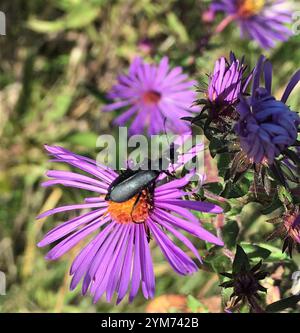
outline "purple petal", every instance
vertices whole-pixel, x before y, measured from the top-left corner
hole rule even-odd
[[[222,208],[209,202],[194,201],[186,200],[172,199],[174,200],[164,200],[165,203],[170,203],[168,204],[176,205],[187,208],[189,209],[198,211],[203,212],[218,214],[223,212]]]
[[[177,227],[186,231],[192,235],[206,241],[217,245],[222,246],[224,245],[223,241],[206,230],[201,226],[199,224],[191,223],[190,222],[178,217],[171,214],[163,210],[159,209],[156,210],[156,215],[167,221],[169,223],[176,226]]]
[[[82,209],[92,208],[107,207],[107,202],[101,202],[99,203],[92,203],[72,205],[63,206],[48,210],[36,217],[37,219],[41,219],[48,216],[62,212],[73,210]]]
[[[300,70],[296,72],[291,79],[282,97],[281,101],[284,103],[286,103],[288,98],[293,90],[299,82],[300,80]]]

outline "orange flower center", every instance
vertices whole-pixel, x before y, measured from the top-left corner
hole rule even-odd
[[[158,103],[161,97],[161,94],[155,91],[148,91],[143,94],[142,99],[145,104],[154,104]]]
[[[239,16],[246,18],[249,17],[253,16],[257,14],[262,10],[265,5],[265,0],[240,0],[239,4],[239,8],[238,12]]]
[[[132,223],[141,223],[145,222],[148,217],[150,211],[152,207],[149,198],[149,194],[145,189],[141,194],[138,199],[138,194],[132,198],[125,202],[119,203],[109,201],[108,207],[108,211],[113,220],[117,222],[123,224]]]

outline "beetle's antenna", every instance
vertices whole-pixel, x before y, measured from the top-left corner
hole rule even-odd
[[[173,178],[176,172],[176,171],[174,167],[175,160],[177,156],[175,149],[175,145],[174,142],[170,143],[168,133],[166,127],[166,123],[167,119],[168,118],[164,117],[164,128],[165,134],[168,144],[168,148],[170,155],[170,162],[172,166]],[[169,176],[171,176],[170,172],[168,172],[167,169],[165,173]]]

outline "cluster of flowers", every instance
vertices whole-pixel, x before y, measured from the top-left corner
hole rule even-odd
[[[59,207],[43,213],[39,218],[44,218],[53,214],[74,210],[89,209],[90,211],[61,224],[49,232],[38,245],[42,246],[57,243],[47,255],[47,259],[55,261],[89,235],[96,234],[80,251],[73,263],[70,272],[72,276],[71,289],[75,288],[82,279],[82,293],[91,292],[95,302],[105,293],[108,302],[116,292],[118,304],[128,293],[130,302],[137,295],[140,285],[145,298],[153,297],[155,292],[155,281],[150,249],[151,239],[154,239],[176,273],[183,275],[194,273],[198,268],[196,264],[167,234],[171,234],[190,250],[201,264],[201,258],[195,246],[180,230],[184,231],[195,237],[219,246],[223,245],[222,239],[205,230],[200,221],[191,211],[218,214],[223,212],[220,207],[207,201],[196,201],[187,189],[190,179],[190,174],[174,179],[162,174],[152,182],[151,187],[145,187],[137,194],[122,202],[114,202],[109,196],[111,189],[123,176],[117,172],[86,157],[80,156],[58,146],[46,146],[47,152],[54,157],[52,161],[66,163],[84,172],[88,175],[66,171],[53,170],[46,172],[50,179],[42,185],[49,186],[59,184],[96,193],[93,197],[86,198],[84,203]],[[293,146],[297,145],[300,117],[287,104],[288,97],[300,79],[300,70],[293,76],[279,101],[272,94],[272,65],[262,56],[253,70],[248,70],[244,59],[238,60],[232,52],[229,60],[223,57],[217,61],[206,88],[201,90],[203,95],[197,106],[196,99],[195,82],[184,75],[181,67],[171,68],[167,57],[162,58],[158,65],[148,64],[140,58],[134,59],[127,74],[121,75],[109,94],[113,102],[105,106],[103,111],[114,111],[119,109],[123,111],[114,121],[115,126],[126,125],[132,119],[129,129],[132,134],[143,133],[146,128],[149,135],[170,131],[174,133],[185,133],[190,131],[191,123],[201,125],[209,140],[216,132],[235,141],[238,153],[244,153],[250,165],[274,168],[279,158],[286,164],[297,164]],[[283,25],[289,15],[286,11],[278,11],[279,1],[271,7],[269,1],[234,1],[224,0],[214,2],[211,9],[229,12],[231,20],[238,20],[245,31],[267,48],[272,46],[274,37],[283,40],[289,34]],[[300,242],[300,215],[295,213],[292,218],[288,215],[288,225],[293,241]],[[271,25],[264,23],[267,16]]]
[[[191,106],[195,100],[195,93],[191,88],[195,83],[187,79],[186,75],[182,74],[182,69],[178,67],[169,69],[167,58],[163,58],[158,66],[152,65],[142,62],[140,58],[134,60],[128,75],[121,76],[109,95],[117,100],[103,109],[108,112],[123,107],[129,108],[116,119],[117,125],[125,125],[129,119],[136,113],[134,120],[130,127],[132,133],[142,133],[144,127],[149,127],[149,135],[164,132],[166,123],[169,130],[181,133],[188,131],[182,119],[192,119],[193,124],[204,118],[203,113],[208,110],[209,122],[215,124],[224,134],[224,125],[232,129],[239,138],[240,146],[250,160],[258,164],[262,163],[273,164],[274,160],[288,148],[296,143],[300,119],[298,114],[292,111],[286,103],[290,94],[300,79],[300,70],[292,77],[281,99],[277,100],[272,94],[272,64],[262,56],[259,60],[254,70],[247,74],[244,59],[238,60],[232,52],[229,61],[223,57],[217,60],[213,73],[209,77],[209,82],[206,90],[202,90],[204,97],[199,102],[205,105],[194,118],[190,115],[200,110],[195,106]],[[247,96],[247,89],[252,82],[251,96]],[[264,84],[261,84],[261,77],[264,73]]]

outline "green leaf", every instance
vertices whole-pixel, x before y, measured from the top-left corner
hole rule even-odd
[[[281,202],[285,204],[292,203],[293,201],[293,200],[289,191],[283,186],[278,186],[278,196]]]
[[[261,243],[257,244],[252,244],[244,242],[240,243],[250,259],[264,259],[264,262],[269,263],[283,261],[288,261],[290,260],[287,254],[286,253],[282,253],[282,250],[270,245]]]
[[[244,173],[246,174],[243,174],[241,179],[240,179],[236,182],[230,181],[226,182],[226,185],[224,191],[222,192],[222,196],[226,197],[227,199],[238,198],[242,197],[249,193],[249,189],[253,181],[252,182],[251,175],[248,173]]]
[[[266,312],[272,313],[277,312],[279,312],[289,308],[294,308],[300,301],[300,295],[295,295],[290,297],[289,297],[273,303],[267,306],[266,308]]]
[[[271,172],[271,176],[273,173],[273,176],[281,185],[285,187],[287,186],[285,177],[284,176],[282,172],[278,163],[274,162],[269,168],[269,172]]]
[[[217,257],[212,260],[211,261],[211,266],[213,270],[217,273],[224,271],[228,269],[230,265],[230,260],[231,259],[227,258],[225,260],[223,256],[218,256],[220,257]]]
[[[295,152],[291,150],[288,149],[283,152],[297,165],[300,165],[300,159],[299,155]]]
[[[69,109],[73,99],[73,95],[72,92],[66,92],[56,95],[54,99],[52,107],[48,110],[45,116],[46,121],[53,121],[59,119],[60,119],[67,113]]]
[[[226,170],[229,168],[231,161],[231,157],[229,153],[228,152],[227,153],[228,149],[220,140],[213,138],[212,138],[210,142],[209,148],[211,153],[212,157],[215,157],[218,153],[218,168],[221,170]]]
[[[230,301],[230,297],[233,293],[234,292],[233,288],[222,288],[221,290],[222,304],[224,308],[226,308],[229,301]]]
[[[274,196],[272,203],[268,206],[266,207],[261,210],[261,214],[266,215],[268,215],[272,213],[276,210],[280,208],[282,208],[282,204],[280,200],[279,200],[277,196]]]
[[[207,183],[203,185],[204,188],[210,192],[216,195],[218,195],[222,192],[223,188],[223,185],[221,183],[215,182],[209,182],[211,183]]]
[[[66,29],[78,29],[83,28],[87,26],[95,20],[98,16],[100,12],[100,7],[87,2],[79,2],[78,4],[74,4],[64,16],[54,21],[48,21],[40,20],[36,18],[31,18],[28,23],[29,28],[37,32],[42,33],[53,33],[62,31]]]
[[[204,261],[207,266],[208,264],[209,269],[213,272],[219,273],[228,271],[231,267],[232,264],[230,258],[226,257],[228,256],[221,255],[216,248],[211,248],[208,255],[206,256]],[[206,246],[209,247],[208,243]]]
[[[188,34],[185,28],[185,27],[180,21],[176,15],[172,12],[167,15],[167,21],[168,25],[171,29],[171,30],[177,34],[181,42],[187,42],[189,39]]]
[[[282,163],[281,165],[281,169],[284,174],[288,180],[292,182],[297,183],[299,178],[298,177],[296,173],[296,172],[286,165]]]
[[[223,238],[224,241],[228,248],[232,248],[235,246],[236,242],[239,232],[239,227],[236,221],[231,220],[226,223],[222,230]]]

